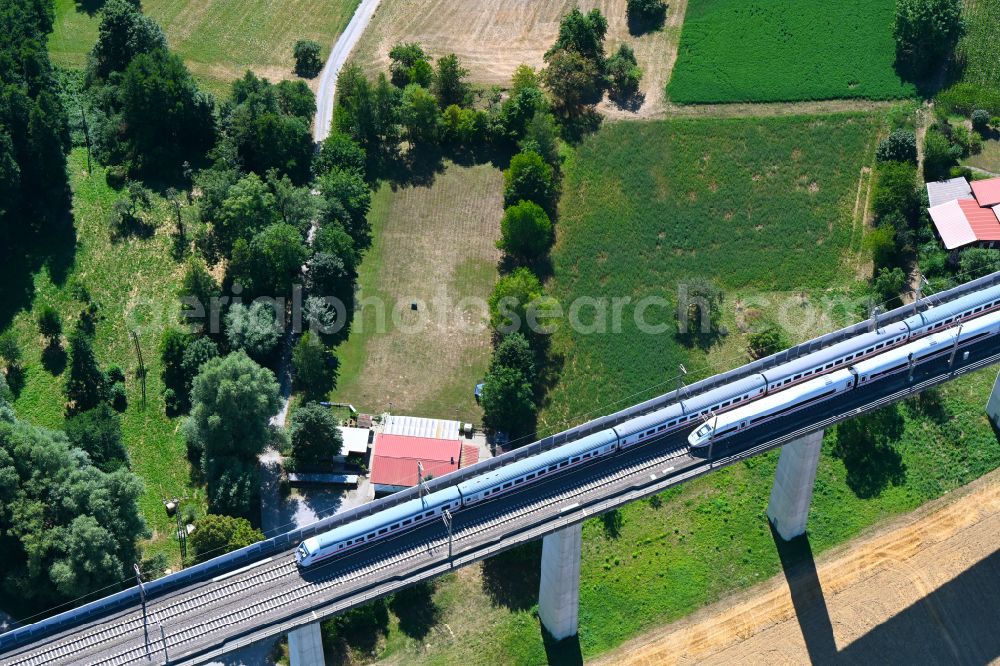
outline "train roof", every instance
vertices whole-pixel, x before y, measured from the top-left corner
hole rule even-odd
[[[717,423],[719,427],[744,420],[750,415],[763,413],[787,403],[795,398],[809,396],[832,384],[850,379],[854,376],[848,369],[842,368],[776,392],[736,409],[719,414]],[[699,422],[695,425],[699,426],[704,422],[710,422],[714,419],[708,419]]]
[[[421,498],[416,498],[377,512],[316,536],[320,547],[324,548],[334,543],[376,530],[412,516],[417,513],[425,511],[460,500],[461,496],[456,486],[451,486],[434,492]]]
[[[684,399],[681,402],[686,413],[693,413],[723,402],[766,386],[766,381],[761,374],[754,374],[734,381],[730,383]]]
[[[558,447],[504,466],[487,473],[462,482],[458,486],[463,495],[473,495],[485,489],[518,477],[537,469],[548,466],[554,463],[601,446],[617,439],[614,430],[606,429],[565,445]]]
[[[762,372],[768,383],[772,383],[840,359],[857,351],[892,338],[902,334],[907,334],[910,330],[901,322],[896,322],[878,329],[832,345]]]
[[[904,323],[912,330],[918,330],[989,302],[1000,300],[1000,285],[995,285],[967,295],[918,313],[905,319]]]

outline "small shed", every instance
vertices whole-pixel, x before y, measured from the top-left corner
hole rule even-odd
[[[366,428],[346,427],[339,427],[343,440],[343,444],[342,455],[359,455],[367,457],[372,431]]]

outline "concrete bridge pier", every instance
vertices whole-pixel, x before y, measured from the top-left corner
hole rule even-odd
[[[290,662],[291,666],[322,666],[325,662],[319,622],[314,622],[289,632],[288,637]]]
[[[558,641],[578,634],[579,589],[580,573],[582,525],[578,523],[543,538],[540,587],[539,592],[539,616],[547,631]]]
[[[824,431],[820,430],[802,437],[787,444],[782,447],[768,506],[766,513],[770,521],[782,539],[787,541],[805,533],[807,521]]]
[[[994,426],[1000,428],[1000,375],[999,373],[994,383],[989,399],[986,406],[986,411]]]

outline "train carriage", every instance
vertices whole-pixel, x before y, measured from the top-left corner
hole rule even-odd
[[[905,343],[909,337],[909,330],[904,323],[899,322],[882,327],[875,331],[852,338],[811,353],[789,362],[762,372],[767,382],[768,394],[785,389],[814,377],[847,366],[860,359],[879,353],[885,349]]]
[[[608,429],[588,436],[581,439],[504,466],[458,484],[464,506],[486,500],[557,471],[615,452],[618,447],[618,440],[614,430]]]
[[[298,547],[295,554],[296,562],[301,566],[308,566],[371,541],[406,530],[440,517],[445,509],[456,510],[461,507],[461,495],[456,487],[448,487],[420,498],[410,500],[305,540]]]

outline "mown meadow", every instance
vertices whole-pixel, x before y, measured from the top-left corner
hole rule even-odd
[[[668,98],[676,103],[770,102],[848,98],[889,99],[915,95],[914,86],[901,80],[894,69],[895,47],[892,32],[894,0],[848,0],[820,3],[803,0],[691,0],[687,7],[677,60],[667,91]]]
[[[297,39],[311,39],[321,43],[323,59],[351,18],[359,0],[335,0],[318,4],[300,0],[278,3],[261,0],[208,0],[201,2],[186,0],[145,0],[143,10],[163,27],[171,48],[184,58],[187,65],[200,83],[220,97],[227,92],[229,82],[238,78],[248,69],[273,80],[294,77],[292,47]],[[56,0],[55,30],[49,39],[53,64],[82,69],[97,37],[100,1]]]

